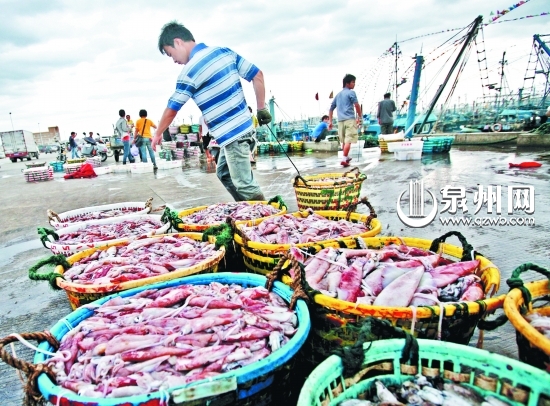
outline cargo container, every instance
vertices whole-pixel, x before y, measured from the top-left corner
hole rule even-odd
[[[10,131],[0,132],[0,138],[2,142],[2,147],[6,157],[15,163],[19,158],[22,162],[23,159],[31,160],[31,158],[39,159],[39,150],[37,145],[35,142],[32,132],[24,130],[16,130],[14,131]]]

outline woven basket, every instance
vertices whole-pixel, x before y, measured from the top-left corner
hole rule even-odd
[[[309,208],[316,210],[346,210],[350,205],[358,202],[361,191],[362,183],[367,179],[366,175],[360,173],[358,168],[356,167],[342,174],[343,173],[330,173],[307,176],[297,176],[293,184],[299,209],[302,210]],[[346,176],[350,180],[344,181],[321,181],[321,179],[338,179]]]
[[[543,316],[550,317],[550,306],[547,304],[550,299],[550,281],[547,279],[529,283],[523,285],[522,281],[520,286],[514,288],[508,293],[504,302],[504,310],[507,317],[516,330],[516,340],[518,348],[519,359],[536,367],[550,372],[550,340],[532,326],[529,323],[523,316],[531,313],[537,313]],[[520,273],[530,269],[534,270],[545,271],[545,276],[549,277],[550,273],[546,270],[531,264],[525,264],[515,270],[508,282],[514,279],[518,279]],[[546,300],[546,307],[534,308],[533,303],[538,300]]]
[[[442,316],[439,306],[405,307],[391,307],[360,304],[344,301],[321,294],[309,293],[314,304],[312,308],[312,324],[311,355],[313,362],[318,362],[330,355],[336,349],[356,342],[361,325],[365,317],[370,316],[389,320],[393,325],[401,328],[419,338],[438,339],[463,344],[468,344],[479,321],[487,315],[502,307],[505,296],[492,297],[500,285],[500,273],[497,267],[484,257],[478,254],[473,254],[480,262],[480,267],[476,274],[480,277],[487,299],[478,301],[443,305]],[[450,235],[458,235],[464,247],[468,247],[467,241],[458,233],[451,232],[433,241],[423,239],[403,237],[379,237],[365,238],[364,241],[369,248],[377,249],[393,243],[430,250],[441,253],[448,258],[456,260],[463,258],[463,248],[442,242]],[[328,246],[339,248],[338,244],[313,245],[307,250],[313,255]],[[289,277],[284,276],[283,281],[289,284],[293,283]],[[465,250],[467,258],[471,259],[469,249]],[[354,244],[345,244],[350,248],[355,248]]]
[[[428,377],[438,377],[457,383],[466,384],[482,395],[499,398],[508,404],[510,401],[531,406],[549,405],[550,399],[550,387],[547,376],[541,371],[521,362],[490,352],[466,346],[443,342],[437,342],[426,340],[418,340],[418,361],[402,362],[405,339],[390,339],[363,345],[364,357],[362,369],[351,377],[346,379],[344,366],[341,357],[333,355],[318,366],[309,377],[302,389],[297,406],[335,406],[347,399],[368,398],[376,394],[375,381],[379,380],[386,385],[400,385],[404,380],[413,380],[415,374],[420,373]]]
[[[100,212],[107,212],[118,209],[124,209],[131,212],[125,215],[146,214],[152,211],[152,198],[150,198],[145,202],[124,202],[112,204],[88,207],[64,212],[58,214],[52,210],[47,210],[47,214],[50,225],[57,229],[68,227],[80,222],[74,218],[76,218],[81,215],[86,214]]]
[[[136,221],[142,219],[153,219],[161,222],[161,216],[145,214],[138,214],[98,220],[94,220],[76,223],[68,227],[60,229],[54,232],[39,227],[39,234],[41,234],[41,240],[44,246],[52,251],[53,254],[61,254],[67,256],[86,249],[107,246],[126,241],[129,237],[123,237],[111,240],[98,241],[90,243],[68,244],[58,242],[59,235],[68,234],[85,229],[90,225],[107,224],[122,223],[126,221]],[[150,232],[148,236],[166,233],[169,229],[171,225],[169,220],[157,229]]]
[[[181,223],[177,222],[177,229],[184,231],[201,232],[213,226],[220,224],[221,223],[207,224],[209,225],[187,224],[182,221]],[[261,203],[265,204],[269,204],[276,208],[282,210],[278,213],[274,216],[285,214],[287,210],[287,206],[283,202],[269,201],[247,201],[251,204]],[[184,210],[178,213],[178,217],[181,218],[206,209],[208,206],[206,205]],[[235,225],[248,222],[246,220],[242,220],[240,221],[234,221]],[[273,216],[266,216],[268,217],[263,217],[257,220],[263,220]]]
[[[204,260],[191,267],[178,269],[168,273],[152,277],[116,284],[112,283],[99,285],[88,285],[69,282],[61,278],[56,279],[58,287],[65,290],[70,304],[73,310],[85,304],[90,303],[105,296],[118,292],[156,283],[163,282],[196,274],[217,272],[219,262],[223,259],[226,250],[221,246],[214,257]],[[67,260],[71,265],[80,260],[91,255],[98,250],[105,250],[110,247],[102,247],[100,248],[94,248],[79,252],[67,258]],[[197,241],[201,241],[203,235],[199,233],[181,233],[179,235],[188,237]],[[56,273],[63,275],[66,270],[60,265],[55,268]],[[117,246],[127,245],[130,241],[113,244]]]
[[[241,228],[245,225],[258,225],[262,220],[257,220],[237,225],[234,240],[240,248],[242,253],[245,266],[252,272],[266,275],[273,270],[279,261],[281,257],[287,253],[291,246],[290,244],[267,244],[248,240],[242,233]],[[316,211],[315,213],[330,220],[338,220],[345,219],[355,223],[364,222],[370,230],[360,235],[345,237],[339,239],[299,244],[292,245],[298,247],[307,247],[334,242],[338,245],[344,245],[350,247],[355,247],[355,237],[361,237],[363,238],[376,236],[381,232],[382,226],[371,206],[370,207],[371,211],[370,215],[353,212],[337,211]],[[311,215],[309,211],[294,212],[292,216],[305,218]]]
[[[279,404],[285,399],[292,378],[298,352],[306,340],[310,327],[310,320],[306,304],[300,301],[296,305],[296,313],[298,320],[298,329],[289,342],[265,358],[249,365],[208,379],[197,381],[185,386],[167,389],[166,391],[115,399],[111,398],[100,399],[80,396],[58,386],[43,372],[38,378],[38,387],[44,398],[52,404],[71,405],[92,405],[103,406],[126,405],[179,405],[186,406],[209,405],[228,405],[245,406]],[[117,296],[128,297],[135,295],[147,289],[160,289],[173,287],[185,284],[206,284],[214,282],[226,284],[237,284],[247,287],[264,286],[267,280],[259,275],[226,273],[195,275],[185,278],[141,287],[103,298],[94,303],[101,304]],[[71,326],[76,326],[84,319],[94,314],[89,309],[80,308],[55,324],[51,329],[51,333],[58,341],[67,334]],[[292,293],[288,287],[280,283],[276,283],[272,291],[288,302]],[[34,358],[34,364],[46,362],[46,355],[37,352]],[[44,340],[38,347],[49,352],[54,348]],[[2,348],[2,356],[8,350]]]

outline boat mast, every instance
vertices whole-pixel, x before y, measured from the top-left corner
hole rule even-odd
[[[418,96],[418,92],[420,81],[421,73],[423,62],[423,56],[415,56],[416,61],[412,87],[409,107],[407,117],[406,126],[405,137],[410,139],[413,134],[413,130],[415,122],[416,109]]]
[[[395,43],[394,42],[395,52],[395,102],[397,106],[398,104],[398,85],[398,55],[397,46],[398,48],[397,39]]]
[[[466,49],[470,43],[476,36],[478,32],[478,29],[481,24],[483,20],[483,16],[479,16],[474,20],[473,25],[468,34],[468,36],[463,45],[456,59],[451,68],[444,81],[440,86],[429,106],[428,111],[420,127],[421,130],[428,120],[428,119],[444,89],[452,74],[454,70],[458,65]]]
[[[499,110],[499,106],[500,102],[503,98],[502,97],[503,84],[504,78],[504,65],[506,64],[505,57],[506,51],[504,51],[503,54],[502,59],[500,63],[501,67],[500,77],[500,87],[496,90],[498,90],[498,94],[496,96],[497,98],[495,107],[497,111]],[[500,95],[500,99],[499,101],[499,97]]]

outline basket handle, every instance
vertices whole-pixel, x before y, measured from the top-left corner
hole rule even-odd
[[[350,170],[345,172],[342,176],[345,177],[349,174],[353,172],[357,172],[355,174],[356,179],[357,178],[361,175],[360,171],[358,167],[355,167],[351,169]]]
[[[437,252],[441,243],[446,241],[447,237],[456,236],[459,240],[461,244],[463,249],[463,253],[461,261],[465,261],[474,260],[477,255],[483,256],[482,254],[474,250],[473,246],[467,242],[466,238],[458,231],[451,231],[433,240],[430,246],[429,250],[433,252]]]
[[[505,281],[511,289],[517,288],[521,290],[524,300],[524,305],[527,306],[531,303],[531,299],[532,299],[530,291],[525,287],[523,281],[520,277],[520,274],[527,271],[532,270],[540,273],[548,278],[550,284],[550,271],[535,264],[530,263],[526,263],[519,266],[513,271],[511,277]]]
[[[0,340],[0,356],[5,363],[25,373],[27,380],[25,387],[25,400],[23,404],[41,404],[42,396],[38,388],[37,380],[40,374],[44,372],[55,382],[56,375],[50,367],[45,364],[33,364],[13,356],[6,351],[5,346],[20,339],[14,335],[10,335]],[[26,340],[43,341],[47,341],[56,351],[59,347],[59,343],[51,333],[46,332],[23,333],[18,336]]]
[[[370,345],[365,352],[363,345],[368,342],[371,343],[377,340],[395,338],[405,338],[405,343],[402,352],[400,363],[403,364],[410,363],[417,366],[419,358],[419,346],[417,340],[409,333],[400,328],[393,326],[389,320],[376,318],[368,315],[363,321],[359,333],[357,341],[351,346],[347,346],[336,350],[332,353],[341,357],[344,370],[344,376],[350,376],[358,373],[367,358]]]
[[[203,232],[202,239],[203,242],[208,241],[208,236],[215,236],[216,238],[215,245],[216,249],[224,245],[227,253],[229,249],[233,240],[233,234],[231,225],[226,223],[222,223],[222,224],[210,227]],[[230,219],[228,216],[228,222]]]
[[[307,182],[301,175],[297,175],[294,180],[294,185],[292,186],[297,187],[298,185],[298,180],[301,180],[307,188],[308,186]]]
[[[268,291],[272,290],[273,285],[276,280],[280,280],[284,274],[289,275],[289,270],[292,269],[295,276],[292,280],[291,287],[293,290],[293,294],[290,301],[289,306],[290,309],[294,309],[297,300],[301,298],[307,302],[311,302],[315,292],[306,281],[304,267],[288,252],[282,256],[277,264],[271,272],[267,276],[266,274],[267,281],[265,286]],[[284,268],[284,264],[289,260],[291,264],[290,268]]]
[[[374,208],[370,202],[369,201],[367,197],[362,197],[357,203],[353,204],[353,203],[348,206],[346,217],[347,222],[350,218],[352,213],[356,210],[358,205],[361,204],[365,204],[369,209],[369,215],[365,221],[365,226],[370,227],[372,220],[372,219],[377,218],[377,215]]]
[[[277,195],[273,197],[266,203],[269,205],[272,203],[278,203],[280,208],[282,209],[284,206],[288,211],[288,207],[280,195]]]
[[[69,269],[71,266],[66,259],[64,255],[59,254],[57,255],[53,255],[48,258],[41,260],[31,267],[28,272],[29,279],[37,281],[42,280],[48,280],[52,289],[57,290],[61,289],[56,283],[56,279],[60,278],[64,279],[62,275],[54,272],[44,273],[39,273],[38,270],[44,266],[50,264],[63,266],[65,270]]]
[[[60,224],[62,221],[58,214],[52,210],[48,208],[47,213],[49,224],[53,226],[52,222],[55,218]]]
[[[177,232],[178,228],[178,225],[183,224],[183,222],[176,211],[172,211],[169,207],[165,207],[164,212],[161,217],[161,222],[164,223],[170,222],[170,228]]]
[[[49,249],[49,248],[46,244],[46,243],[50,243],[49,235],[53,237],[55,241],[59,240],[59,238],[58,234],[54,231],[46,228],[40,227],[38,227],[37,230],[40,237],[40,239],[44,247]]]

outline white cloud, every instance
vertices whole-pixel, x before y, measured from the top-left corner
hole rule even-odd
[[[357,76],[357,92],[365,109],[369,110],[388,88],[394,61],[391,56],[380,58],[397,38],[402,54],[398,76],[404,75],[415,53],[423,53],[428,61],[421,86],[437,87],[442,81],[441,73],[437,75],[439,62],[449,57],[450,52],[430,63],[455,32],[451,31],[403,42],[405,39],[469,25],[479,13],[489,18],[489,13],[511,5],[498,0],[490,0],[482,3],[472,0],[450,2],[439,0],[379,2],[323,0],[315,1],[242,1],[222,2],[213,0],[148,2],[144,0],[134,1],[6,1],[0,0],[3,17],[0,35],[0,131],[11,130],[10,113],[15,127],[34,131],[57,125],[65,139],[71,131],[92,131],[110,135],[120,107],[136,118],[140,108],[148,109],[150,119],[157,122],[175,85],[175,80],[181,68],[157,50],[158,35],[163,24],[174,19],[184,23],[193,33],[197,42],[230,47],[264,71],[268,96],[274,95],[278,106],[277,121],[323,114],[328,108],[330,91],[340,91],[342,75],[349,72]],[[534,34],[546,34],[549,16],[489,25],[484,30],[490,81],[498,80],[499,61],[505,50],[508,63],[505,70],[510,89],[521,88]],[[482,91],[475,48],[455,93],[455,101],[470,102]],[[544,0],[532,0],[501,19],[505,20],[550,11]],[[176,121],[198,121],[199,112],[192,101],[178,113]],[[255,107],[255,99],[251,84],[244,84],[248,103]],[[399,89],[398,98],[402,101],[410,90],[406,84]],[[420,105],[427,104],[431,96],[428,92]],[[313,96],[318,92],[321,100],[317,103]]]

